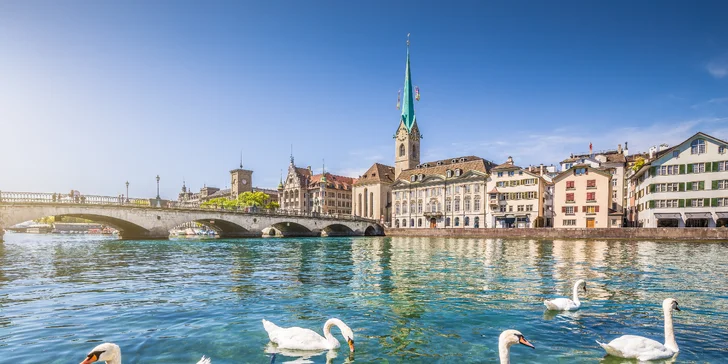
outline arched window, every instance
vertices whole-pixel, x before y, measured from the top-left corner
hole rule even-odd
[[[416,145],[413,144],[412,147],[412,158],[417,157],[417,152]]]
[[[402,219],[402,227],[407,227],[407,223],[406,219]]]
[[[368,198],[368,190],[366,187],[364,190],[364,202],[363,204],[364,216],[368,216],[369,209],[368,207],[371,202]]]
[[[405,148],[404,144],[401,144],[399,148],[399,156],[401,157],[405,156],[406,151]]]
[[[412,175],[410,178],[411,182],[415,182],[417,177],[417,175]]]
[[[414,227],[415,225],[414,219],[410,219],[410,227]]]
[[[362,216],[362,195],[360,192],[358,195],[358,202],[357,206],[358,212],[357,216]]]
[[[471,201],[469,197],[466,197],[464,200],[464,211],[469,212],[470,210],[470,203]]]
[[[458,197],[456,197],[454,203],[454,210],[455,212],[459,212],[460,210],[460,198]]]
[[[421,214],[423,211],[423,202],[424,201],[420,200],[418,202],[418,208],[417,213]]]
[[[480,196],[476,196],[474,199],[474,211],[478,212],[479,210],[480,212]]]
[[[459,226],[459,221],[460,223],[459,217],[456,217],[454,221],[454,226],[457,226],[455,227]]]
[[[400,204],[398,201],[395,205],[395,214],[398,215],[400,214]]]
[[[369,213],[369,217],[374,218],[376,217],[373,215],[374,211],[373,206],[374,208],[374,199],[373,192],[370,192],[369,207],[370,208]]]
[[[452,200],[449,198],[447,198],[446,201],[446,212],[451,212],[452,208]]]
[[[418,227],[421,227],[422,225],[422,220],[420,217],[418,220]]]
[[[700,154],[705,153],[706,148],[704,139],[697,139],[692,142],[691,143],[691,154]]]
[[[479,228],[479,217],[475,217],[474,220],[474,226],[475,228]]]
[[[446,175],[449,178],[451,178],[453,174],[452,170],[447,170]]]
[[[469,226],[470,221],[469,217],[466,216],[464,219],[464,226]]]
[[[448,216],[445,220],[445,226],[450,226],[450,219]]]
[[[400,223],[398,219],[396,219],[395,222],[395,227],[398,228],[400,227]]]

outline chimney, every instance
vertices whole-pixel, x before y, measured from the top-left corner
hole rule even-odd
[[[544,171],[544,166],[542,162],[540,165],[540,174],[543,175]]]
[[[513,165],[513,159],[510,155],[507,159],[506,163],[512,165]]]
[[[623,153],[622,146],[621,144],[618,144],[617,153],[621,154]]]
[[[649,158],[650,160],[654,159],[655,155],[656,151],[657,153],[657,147],[655,146],[653,146],[649,148]]]
[[[628,148],[628,142],[625,142],[624,147],[623,153],[625,157],[629,155]]]

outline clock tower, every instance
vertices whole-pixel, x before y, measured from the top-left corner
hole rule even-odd
[[[414,103],[415,99],[419,99],[419,94],[416,98],[412,84],[410,66],[409,43],[409,38],[407,41],[407,51],[406,70],[403,97],[401,109],[402,111],[399,126],[394,136],[395,142],[395,178],[398,177],[403,170],[411,169],[420,164],[420,143],[421,135],[418,128],[414,109]]]
[[[237,198],[238,195],[244,192],[252,192],[252,175],[253,171],[249,170],[243,169],[242,160],[241,156],[241,162],[238,168],[230,171],[231,179],[231,198]]]

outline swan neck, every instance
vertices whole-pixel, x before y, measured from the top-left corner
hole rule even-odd
[[[673,323],[671,308],[665,308],[664,311],[664,319],[665,347],[675,352],[679,352],[679,349],[675,339]]]
[[[330,345],[331,349],[337,347],[339,344],[338,340],[335,338],[331,332],[331,327],[336,326],[341,329],[340,323],[344,323],[339,320],[335,319],[330,319],[325,322],[324,327],[324,337]]]
[[[509,346],[505,343],[501,341],[500,343],[499,341],[499,353],[500,363],[503,364],[510,364],[509,351],[510,351]]]
[[[573,288],[573,301],[578,304],[580,303],[578,295],[579,288],[579,284],[577,283],[576,283]]]
[[[107,360],[106,364],[120,364],[122,363],[121,359],[121,355],[119,354],[114,360],[108,361]]]

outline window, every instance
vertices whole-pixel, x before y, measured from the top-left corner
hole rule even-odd
[[[480,186],[479,184],[475,184],[474,187],[474,191],[475,193],[479,193],[480,191]]]
[[[497,187],[504,187],[505,185],[506,184],[502,181],[497,182]]]
[[[410,213],[414,214],[416,210],[416,205],[415,201],[411,201],[410,206]]]
[[[401,204],[397,203],[395,205],[395,214],[399,215],[400,213],[400,205]]]
[[[447,170],[446,174],[448,178],[451,178],[453,174],[452,171],[453,170]]]
[[[480,211],[480,196],[476,196],[474,200],[474,211],[476,212]]]
[[[402,212],[403,214],[407,214],[407,201],[404,201],[402,204]]]
[[[533,211],[533,205],[526,205],[526,211],[531,212],[529,211]]]
[[[405,219],[400,220],[402,221],[401,224],[402,227],[406,227],[407,225],[406,221],[408,220]]]
[[[587,188],[596,188],[596,180],[594,179],[590,180],[587,180]]]
[[[410,178],[411,182],[415,182],[416,180],[416,175],[412,175]]]
[[[503,172],[497,172],[497,177],[503,177]]]
[[[419,198],[425,197],[424,196],[424,190],[418,190],[417,194]]]
[[[688,182],[690,185],[690,190],[700,190],[700,182],[698,181],[694,181],[696,182]]]
[[[445,226],[450,226],[450,218],[448,217],[446,217],[445,222]]]
[[[576,226],[576,220],[574,219],[570,219],[566,220],[563,220],[563,226]]]
[[[692,142],[691,143],[691,154],[701,154],[706,152],[705,140],[701,139],[697,139]]]
[[[459,217],[456,217],[454,221],[454,226],[459,226],[459,221],[460,223]]]
[[[414,219],[410,219],[410,226],[413,227],[415,226],[415,222],[414,222],[415,220]]]
[[[583,175],[587,173],[587,169],[585,168],[576,168],[574,172],[575,175]]]
[[[399,148],[399,155],[400,157],[405,156],[405,148],[404,144],[401,144]]]
[[[471,185],[467,184],[466,186],[465,184],[465,193],[470,193],[471,191]]]
[[[722,162],[717,162],[718,166],[717,171],[728,171],[728,161],[720,161]]]
[[[477,228],[479,227],[479,217],[475,217],[474,220],[474,227]]]
[[[422,200],[419,200],[418,203],[418,214],[421,214],[423,210],[423,204]]]
[[[728,206],[728,197],[724,198],[718,198],[717,201],[717,206],[721,207],[725,207]]]
[[[460,176],[462,174],[462,170],[460,169],[456,169],[455,172],[455,176]]]
[[[418,224],[418,227],[421,227],[422,225],[422,220],[421,218],[417,220]]]
[[[527,198],[530,199],[535,199],[536,197],[536,193],[535,191],[531,191],[527,193]]]
[[[448,186],[446,191],[446,195],[452,195],[452,186]]]
[[[509,171],[508,174],[508,176],[514,176],[514,171]]]
[[[566,202],[574,202],[574,193],[567,193],[566,196]]]
[[[503,206],[503,205],[499,207],[499,212],[506,212],[506,206]]]
[[[519,212],[523,212],[524,210],[524,205],[518,205],[517,207],[517,211]]]
[[[595,201],[596,199],[595,195],[597,194],[594,192],[588,192],[586,195],[586,200],[589,201]]]
[[[470,210],[470,203],[471,201],[469,197],[468,197],[464,199],[464,211],[469,212]]]
[[[459,212],[460,210],[460,198],[455,198],[454,205],[454,210],[455,212]]]
[[[446,201],[446,212],[451,212],[452,208],[452,202],[450,198],[447,198]]]
[[[673,158],[679,158],[679,156],[680,152],[678,150],[674,150],[676,151],[673,151]]]
[[[690,202],[690,207],[704,207],[704,200],[702,199],[691,199]]]
[[[569,189],[574,189],[575,187],[575,181],[567,181],[566,184],[566,188]]]
[[[692,165],[692,172],[695,173],[704,173],[705,171],[705,163],[695,163],[693,164]]]
[[[573,164],[571,163],[565,163],[564,166],[564,170],[567,170],[571,168]]]
[[[612,198],[615,199],[617,198],[617,191],[613,191],[612,194]]]
[[[728,180],[720,180],[715,182],[717,182],[716,184],[714,181],[714,183],[717,187],[717,189],[728,189]]]
[[[595,214],[597,211],[597,206],[585,206],[585,212],[588,214]]]
[[[508,212],[513,212],[513,205],[509,205],[508,208]]]
[[[562,211],[567,215],[573,215],[575,214],[575,210],[574,206],[566,206],[562,208]]]
[[[616,187],[617,186],[617,182],[618,182],[616,178],[614,179],[612,179],[612,186]]]
[[[719,146],[718,151],[719,154],[725,154],[726,151],[726,147],[724,146]]]

